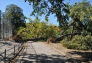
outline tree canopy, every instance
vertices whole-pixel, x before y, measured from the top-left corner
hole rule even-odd
[[[73,22],[74,23],[72,23],[75,28],[77,28],[78,32],[80,29],[82,31],[84,29],[88,31],[92,32],[91,26],[90,23],[92,23],[91,20],[92,22],[92,4],[91,6],[90,2],[87,2],[83,1],[85,2],[76,3],[75,5],[71,6],[70,11],[70,17],[72,18]]]
[[[63,27],[69,26],[68,25],[68,23],[67,22],[69,18],[68,19],[68,14],[66,13],[69,13],[68,6],[69,5],[67,5],[62,1],[64,0],[25,0],[25,2],[28,1],[31,6],[32,4],[33,10],[32,15],[36,16],[41,15],[39,16],[44,15],[45,15],[46,20],[48,20],[48,15],[49,17],[52,13],[53,14],[57,17],[57,21],[58,21],[60,26]]]
[[[70,8],[70,15],[73,19],[76,18],[77,18],[81,21],[82,21],[87,18],[92,19],[92,11],[91,13],[92,9],[92,5],[88,2],[80,2],[82,3],[77,3]]]
[[[23,14],[23,10],[19,7],[16,5],[13,4],[9,5],[6,7],[5,14],[6,19],[9,19],[11,21],[13,29],[13,34],[17,33],[16,32],[16,29],[17,31],[19,27],[25,26],[25,18]]]
[[[26,23],[26,28],[20,28],[20,29],[17,34],[18,35],[24,39],[30,39],[41,38],[45,38],[46,39],[50,37],[58,37],[60,33],[61,30],[60,30],[58,26],[52,25],[50,25],[44,22],[36,21],[31,21],[30,23]]]

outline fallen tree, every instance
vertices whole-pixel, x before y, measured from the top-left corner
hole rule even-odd
[[[81,35],[81,33],[77,33],[79,32],[75,33],[71,33],[62,35],[60,37],[56,38],[55,42],[63,40],[64,38],[70,36]]]

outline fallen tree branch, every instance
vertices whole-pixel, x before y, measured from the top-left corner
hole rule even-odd
[[[82,34],[80,33],[72,33],[68,34],[61,35],[61,37],[56,38],[55,42],[56,41],[60,41],[64,39],[65,37],[69,36],[80,35]]]

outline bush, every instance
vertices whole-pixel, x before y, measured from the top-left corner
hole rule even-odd
[[[69,41],[66,39],[63,40],[62,43],[64,46],[70,49],[74,49],[83,50],[92,50],[92,36],[88,35],[86,36],[82,36],[76,35],[76,37],[75,35],[71,41]]]
[[[29,23],[26,24],[26,28],[20,28],[18,32],[17,31],[17,35],[18,35],[23,39],[25,40],[28,39],[43,38],[47,38],[46,39],[50,37],[54,37],[52,36],[56,37],[60,34],[60,30],[58,26],[50,25],[46,24],[48,23],[40,22],[34,22],[36,21]]]

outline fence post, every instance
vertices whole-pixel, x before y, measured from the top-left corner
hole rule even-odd
[[[18,47],[18,52],[20,48],[20,44]]]
[[[14,46],[14,56],[15,54],[15,44]]]
[[[5,50],[4,61],[4,63],[6,63],[6,48]]]

